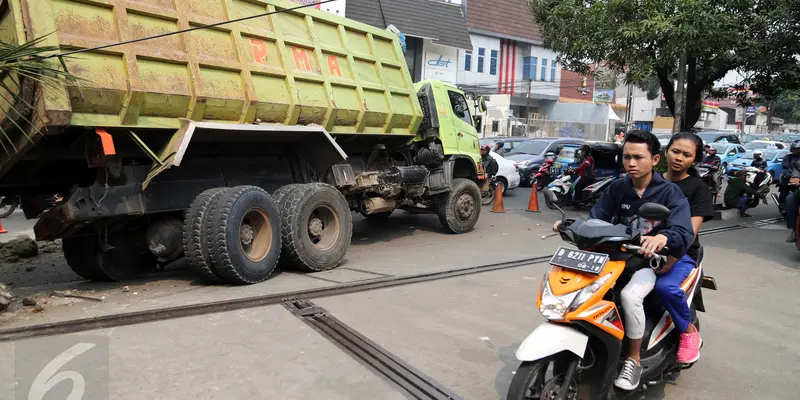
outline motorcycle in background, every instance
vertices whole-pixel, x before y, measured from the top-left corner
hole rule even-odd
[[[583,189],[582,196],[577,196],[577,200],[573,202],[573,195],[577,180],[574,171],[570,169],[562,176],[550,183],[543,191],[552,193],[554,197],[545,196],[545,202],[549,209],[557,209],[564,206],[587,207],[591,208],[610,185],[618,176],[612,176],[598,180]]]
[[[554,152],[547,152],[545,158],[544,162],[536,173],[531,181],[535,184],[537,189],[540,190],[542,189],[552,181],[555,173],[555,167],[553,166],[555,162],[556,156]]]
[[[761,180],[757,186],[755,184],[756,179],[761,170],[755,167],[747,166],[742,168],[746,173],[746,177],[745,182],[757,192],[765,199],[764,201],[766,205],[766,197],[770,192],[770,186],[771,180],[767,173],[765,178]],[[759,197],[750,196],[749,204],[750,208],[754,208],[759,204]]]
[[[15,196],[2,196],[0,199],[0,219],[9,217],[16,209],[19,205],[20,201],[19,196],[13,195]]]
[[[695,166],[696,171],[697,171],[700,178],[708,187],[712,194],[712,204],[716,204],[717,198],[719,196],[719,192],[717,189],[721,183],[717,177],[717,182],[715,182],[714,176],[719,172],[719,167],[715,165],[702,163]]]

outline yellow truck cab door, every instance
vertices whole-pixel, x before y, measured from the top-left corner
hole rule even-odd
[[[450,119],[453,124],[453,129],[457,139],[459,154],[473,155],[479,152],[479,142],[477,132],[473,125],[473,122],[468,103],[463,93],[446,88],[449,107],[453,117]]]

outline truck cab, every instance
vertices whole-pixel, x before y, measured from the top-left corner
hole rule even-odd
[[[424,116],[423,120],[414,141],[423,141],[432,139],[442,145],[445,156],[452,158],[456,163],[456,177],[462,177],[476,179],[483,179],[483,173],[481,164],[479,136],[476,128],[474,115],[485,110],[485,102],[480,99],[474,113],[470,111],[469,103],[464,92],[453,85],[442,81],[432,80],[424,80],[415,85]]]

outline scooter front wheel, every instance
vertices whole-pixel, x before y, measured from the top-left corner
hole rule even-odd
[[[559,206],[563,204],[563,198],[561,194],[557,192],[554,192],[558,200],[556,203],[550,201],[547,196],[544,196],[545,202],[548,208],[556,210]]]
[[[566,366],[555,357],[549,357],[542,360],[522,362],[515,373],[507,394],[506,400],[524,400],[537,399],[541,400],[550,399],[557,399],[563,384],[563,370]],[[578,386],[574,379],[573,379],[570,385],[566,399],[573,400],[578,400]],[[552,375],[548,377],[548,368],[552,362],[553,366]]]

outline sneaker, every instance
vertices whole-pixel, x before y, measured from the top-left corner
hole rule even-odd
[[[745,218],[751,218],[752,216],[752,215],[742,212],[740,212],[740,217]]]
[[[790,234],[786,240],[787,243],[792,243],[796,242],[797,238],[797,233],[794,229]]]
[[[641,376],[643,369],[641,365],[631,358],[627,358],[624,362],[621,370],[615,382],[615,386],[623,390],[630,391],[635,390],[639,385]]]
[[[693,333],[682,333],[680,336],[680,342],[677,354],[677,362],[681,364],[690,364],[696,362],[700,357],[700,349],[702,341],[698,331]]]

